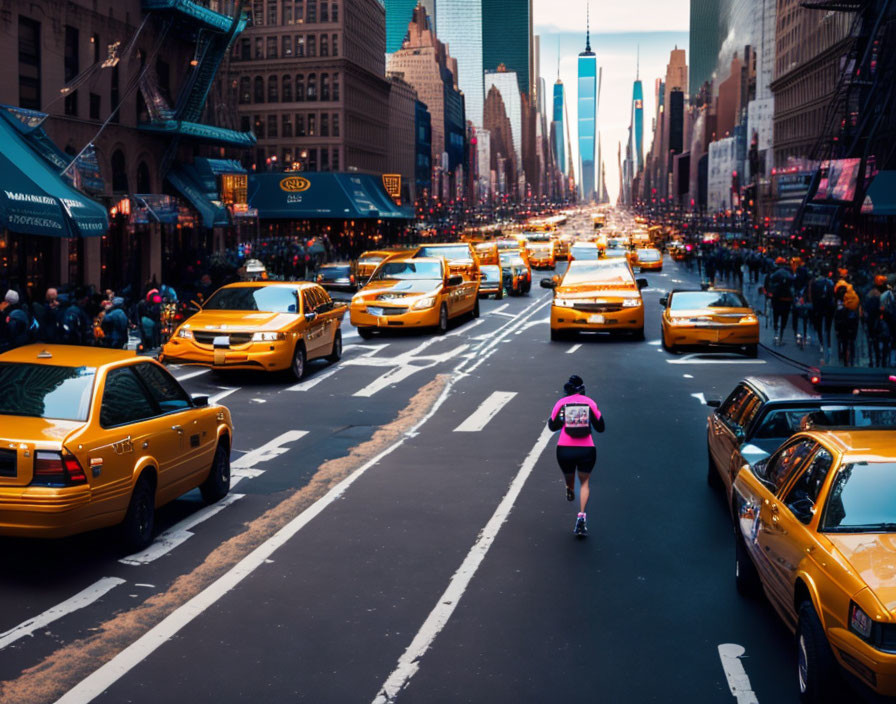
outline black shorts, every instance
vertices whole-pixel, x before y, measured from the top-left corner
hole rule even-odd
[[[590,474],[594,467],[596,460],[596,450],[594,446],[565,446],[557,445],[557,460],[563,473],[570,474],[577,471],[581,473]]]

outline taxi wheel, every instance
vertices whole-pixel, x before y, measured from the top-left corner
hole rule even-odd
[[[341,358],[343,348],[341,331],[337,330],[334,339],[331,354],[327,358],[329,362],[334,363],[338,362]]]
[[[439,312],[439,316],[436,331],[438,335],[443,335],[447,332],[448,326],[448,312],[446,303],[442,303]],[[478,306],[478,298],[474,305],[474,311]]]
[[[632,338],[638,341],[642,341],[645,339],[645,335],[644,328],[642,327],[632,332]]]
[[[758,357],[758,344],[753,344],[751,345],[747,345],[745,349],[745,354],[750,358],[754,358],[754,359]]]
[[[155,500],[153,484],[147,476],[142,476],[135,485],[124,521],[121,526],[121,533],[123,542],[126,549],[131,552],[136,552],[144,549],[152,543],[154,529],[155,507]]]
[[[820,621],[811,602],[807,600],[801,604],[798,613],[797,635],[796,639],[797,649],[798,678],[800,701],[806,704],[816,704],[837,701],[841,684],[837,675],[839,668],[834,657]]]
[[[480,312],[479,301],[477,297],[473,309],[470,316],[474,319],[480,318]]]
[[[303,346],[300,343],[296,345],[292,362],[290,366],[290,371],[295,380],[299,381],[305,376],[305,370],[306,354]]]
[[[231,475],[230,454],[226,441],[220,441],[217,447],[210,472],[208,477],[200,486],[200,490],[203,500],[208,504],[214,503],[224,498],[229,493]]]
[[[357,330],[358,333],[361,338],[367,340],[371,339],[374,335],[373,330],[367,327],[358,327]]]
[[[761,585],[758,572],[748,553],[738,521],[737,513],[734,511],[735,557],[735,577],[737,590],[744,597],[755,597],[760,591]]]
[[[499,300],[503,299],[504,295],[504,291],[503,286],[502,286],[495,295],[495,300]]]
[[[566,336],[562,331],[551,328],[550,333],[550,339],[555,342],[564,340]]]

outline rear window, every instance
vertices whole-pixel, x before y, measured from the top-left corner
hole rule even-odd
[[[651,249],[638,249],[637,252],[637,256],[640,261],[651,262],[659,261],[661,259],[661,255],[659,251]]]
[[[569,285],[587,283],[593,283],[627,285],[634,285],[634,280],[627,263],[623,258],[619,260],[583,261],[577,260],[573,262],[563,280],[563,285]]]
[[[71,367],[31,364],[0,363],[0,415],[22,416],[86,422],[89,412],[96,369],[91,367]]]
[[[689,310],[707,308],[726,307],[745,308],[749,305],[739,293],[733,292],[703,291],[696,292],[679,292],[673,294],[670,303],[671,310]]]
[[[440,246],[424,247],[415,255],[415,258],[428,257],[443,257],[449,260],[467,259],[471,259],[471,253],[468,245],[459,245],[455,246]]]
[[[319,271],[319,278],[323,281],[334,281],[340,279],[344,279],[349,277],[351,273],[350,266],[328,266],[326,267],[322,267]]]

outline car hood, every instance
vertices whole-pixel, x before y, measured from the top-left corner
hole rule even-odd
[[[368,283],[360,293],[356,294],[356,298],[375,299],[384,294],[391,294],[397,298],[419,295],[438,291],[442,284],[440,280],[427,279],[423,280],[409,280],[385,279]]]
[[[184,327],[188,327],[193,330],[230,332],[241,331],[276,331],[284,329],[296,321],[297,315],[293,313],[279,313],[252,311],[207,311],[203,310],[190,318]]]
[[[890,533],[873,534],[869,533],[840,534],[824,533],[825,537],[830,541],[852,567],[855,573],[875,594],[888,610],[896,612],[896,534]]]

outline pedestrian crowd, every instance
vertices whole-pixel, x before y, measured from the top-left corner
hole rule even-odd
[[[893,366],[896,353],[896,257],[873,256],[859,247],[836,252],[819,248],[810,253],[787,246],[755,248],[734,247],[723,243],[710,243],[693,247],[685,262],[713,286],[718,282],[740,289],[762,304],[756,307],[769,318],[773,326],[775,346],[786,345],[788,325],[794,342],[801,347],[816,344],[824,362],[832,362],[835,357],[841,366],[856,366],[862,358],[868,366],[883,367]]]

